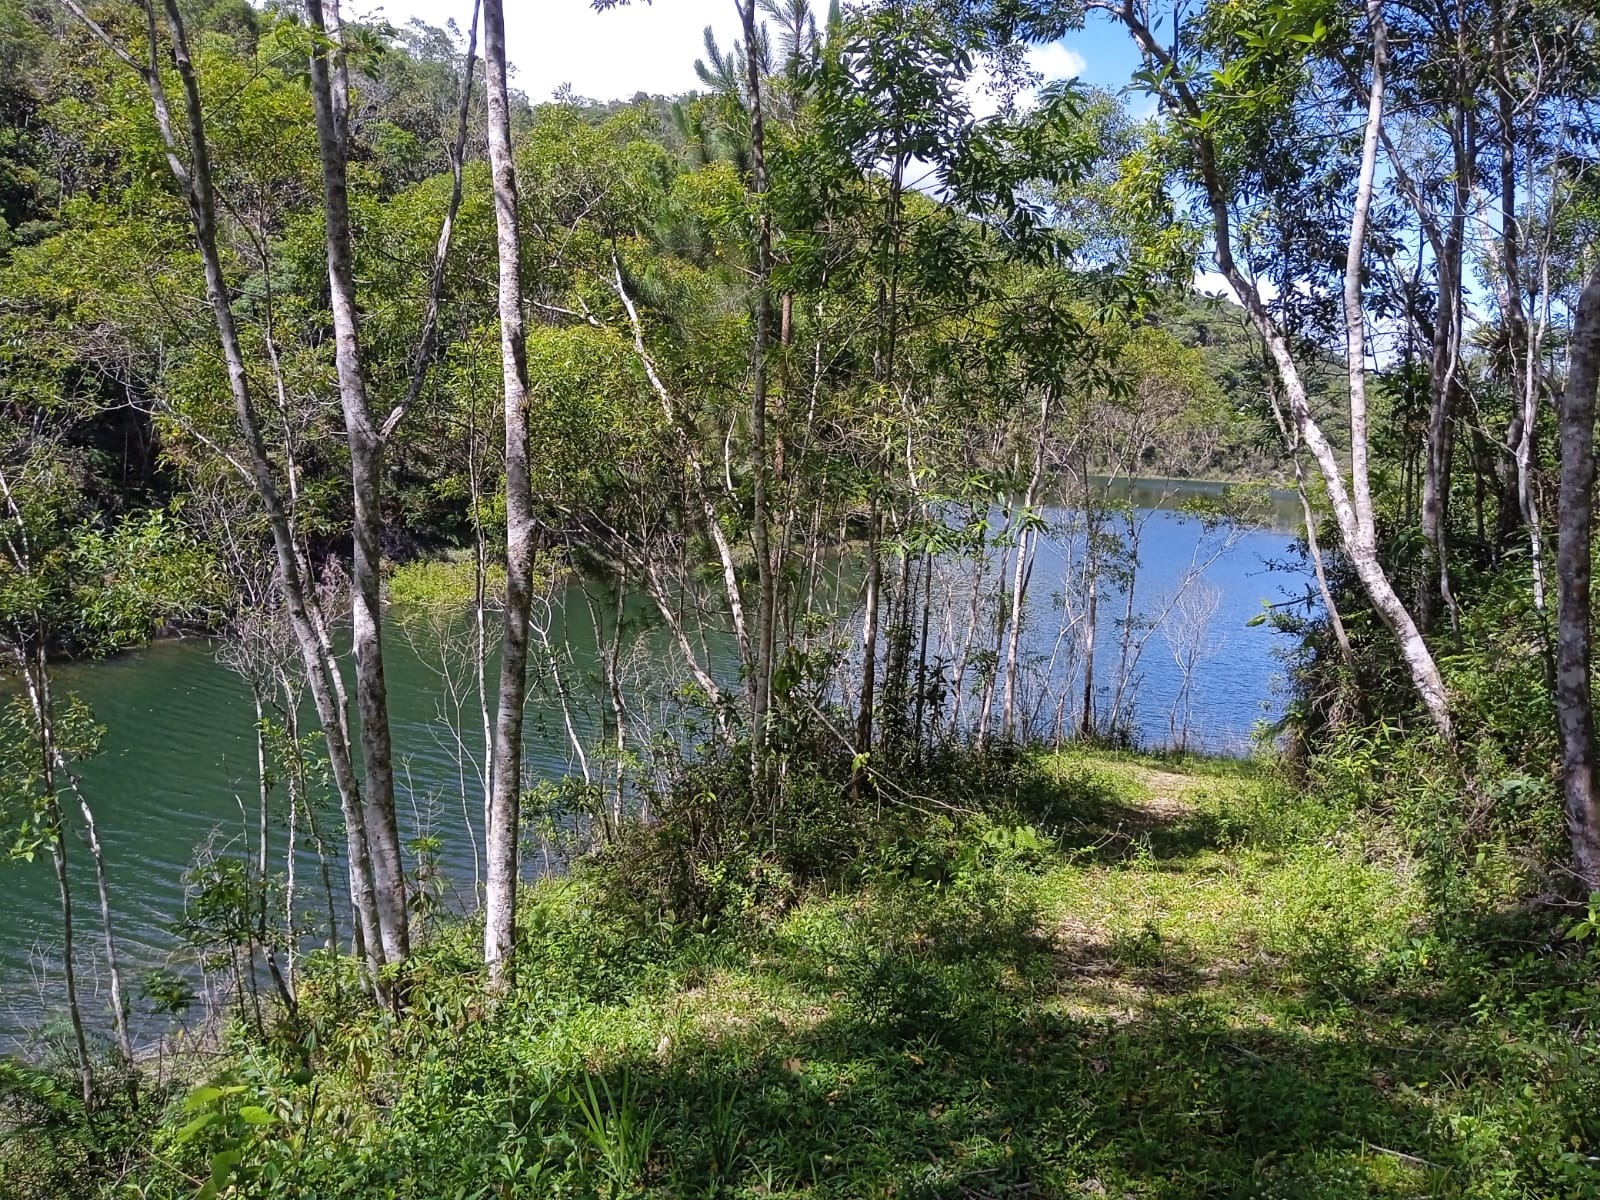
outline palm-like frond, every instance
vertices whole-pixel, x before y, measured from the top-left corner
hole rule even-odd
[[[744,51],[737,41],[726,54],[721,50],[711,27],[706,26],[703,35],[707,58],[696,60],[694,65],[697,76],[713,92],[734,99],[742,99],[743,92],[742,82],[745,70]]]

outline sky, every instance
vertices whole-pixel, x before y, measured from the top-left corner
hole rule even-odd
[[[593,11],[588,0],[510,0],[506,5],[507,44],[513,85],[535,102],[545,101],[567,84],[579,96],[601,101],[628,99],[639,92],[672,95],[698,88],[693,62],[704,57],[704,31],[709,25],[723,49],[739,39],[739,21],[733,0],[657,0],[653,3],[635,2],[600,13]],[[1094,13],[1083,28],[1056,42],[1031,48],[1027,59],[1044,84],[1069,77],[1116,93],[1127,88],[1141,60],[1127,32],[1100,13]],[[385,19],[401,27],[413,18],[441,27],[470,19],[472,0],[346,0],[347,11],[358,18]],[[1232,296],[1232,290],[1216,272],[1198,271],[1194,282],[1200,290]],[[1153,112],[1153,101],[1136,91],[1127,98],[1131,111],[1140,118]],[[972,87],[972,109],[981,118],[995,107],[981,94],[981,76]],[[819,11],[826,11],[825,0],[812,0]]]
[[[703,31],[709,24],[723,48],[738,40],[738,20],[733,0],[657,0],[652,5],[638,2],[603,13],[593,12],[587,0],[510,0],[506,5],[507,44],[514,85],[536,102],[549,99],[562,85],[569,85],[577,95],[601,101],[630,98],[637,93],[676,94],[698,87],[693,61],[704,56]],[[1115,90],[1125,86],[1139,61],[1127,34],[1101,18],[1059,42],[1034,48],[1028,59],[1047,81],[1078,76],[1089,84]],[[439,27],[454,19],[460,25],[471,17],[471,0],[347,0],[346,11],[358,18],[384,18],[399,26],[414,18]]]

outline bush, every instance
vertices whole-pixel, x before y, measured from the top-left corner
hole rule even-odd
[[[125,1070],[107,1062],[100,1063],[90,1101],[85,1104],[76,1070],[64,1065],[31,1066],[0,1057],[0,1195],[7,1200],[83,1200],[100,1194],[102,1180],[120,1175],[141,1153],[163,1112],[169,1094],[165,1087],[143,1086]]]

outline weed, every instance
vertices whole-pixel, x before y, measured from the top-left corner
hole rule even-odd
[[[613,1197],[629,1196],[642,1185],[655,1148],[660,1122],[659,1114],[641,1112],[633,1078],[625,1072],[615,1092],[604,1076],[599,1077],[600,1090],[597,1095],[594,1075],[585,1075],[581,1088],[574,1086],[569,1095],[571,1104],[581,1116],[584,1137],[597,1154],[601,1176]]]
[[[678,921],[646,884],[613,889],[621,857],[529,889],[517,984],[490,1004],[475,982],[472,927],[441,925],[417,957],[409,1009],[400,1019],[354,1006],[338,962],[307,961],[299,1001],[310,1055],[250,1038],[235,1041],[215,1123],[185,1141],[161,1131],[160,1154],[127,1175],[151,1198],[189,1198],[222,1152],[237,1199],[333,1200],[391,1195],[463,1200],[614,1200],[618,1197],[843,1200],[865,1197],[1242,1197],[1347,1200],[1364,1197],[1578,1200],[1600,1194],[1600,960],[1567,922],[1533,911],[1440,921],[1427,870],[1400,836],[1338,801],[1320,809],[1262,773],[1082,752],[971,769],[997,790],[964,793],[971,812],[913,819],[890,812],[873,831],[851,830],[859,851],[775,905],[723,906],[730,920]],[[727,866],[719,890],[753,877]],[[257,1127],[241,1114],[259,1109],[277,1118]]]

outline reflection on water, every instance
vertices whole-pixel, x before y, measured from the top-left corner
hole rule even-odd
[[[105,732],[102,754],[81,766],[85,789],[97,809],[130,996],[143,970],[161,964],[173,945],[172,926],[183,907],[182,877],[196,845],[209,837],[243,839],[253,826],[255,751],[249,695],[240,678],[217,663],[207,641],[169,641],[110,661],[62,666],[57,690],[77,693],[89,702]],[[460,742],[441,719],[453,706],[436,667],[437,641],[423,633],[415,646],[395,627],[385,641],[401,812],[408,838],[422,831],[440,837],[442,870],[463,902],[474,890],[474,843],[463,826],[482,817],[475,801],[463,811],[461,779],[472,794],[482,750],[475,695],[466,697]],[[1266,527],[1247,534],[1205,573],[1221,595],[1213,627],[1224,648],[1196,670],[1194,706],[1202,743],[1213,750],[1245,750],[1256,723],[1276,710],[1274,636],[1267,627],[1248,624],[1263,602],[1305,593],[1303,578],[1268,567],[1290,561],[1293,497],[1277,496]],[[0,924],[0,1046],[29,1035],[52,1017],[60,1017],[57,896],[47,861],[7,867],[5,921]],[[1167,511],[1154,511],[1143,526],[1136,608],[1152,604],[1181,578],[1195,547],[1196,524]],[[1061,617],[1057,600],[1072,552],[1071,538],[1045,541],[1035,562],[1023,650],[1041,663],[1057,637]],[[1164,742],[1179,679],[1161,639],[1153,637],[1144,655],[1133,713],[1139,733],[1150,742]],[[529,778],[556,778],[574,770],[574,757],[559,707],[547,698],[534,706],[528,733]],[[596,674],[596,637],[588,606],[575,588],[551,613],[550,640],[571,653],[576,672]],[[80,846],[73,867],[80,917],[79,953],[90,969],[98,947],[91,878]],[[647,637],[633,663],[634,674],[663,682],[664,643]],[[1129,496],[1139,508],[1170,501],[1175,485],[1136,480]],[[1108,615],[1099,635],[1102,652],[1112,658],[1117,630]],[[581,706],[572,713],[581,739],[592,734],[591,716]],[[105,999],[90,988],[85,1010],[101,1012]],[[644,605],[632,605],[627,620],[636,627],[645,619]],[[1221,485],[1184,484],[1181,492],[1190,496]]]
[[[1298,495],[1292,490],[1255,485],[1242,485],[1221,481],[1138,477],[1114,479],[1091,477],[1092,484],[1104,487],[1108,495],[1141,510],[1173,509],[1188,500],[1201,499],[1217,500],[1229,493],[1249,495],[1252,501],[1249,507],[1251,517],[1271,532],[1295,536],[1302,522],[1302,511]]]

